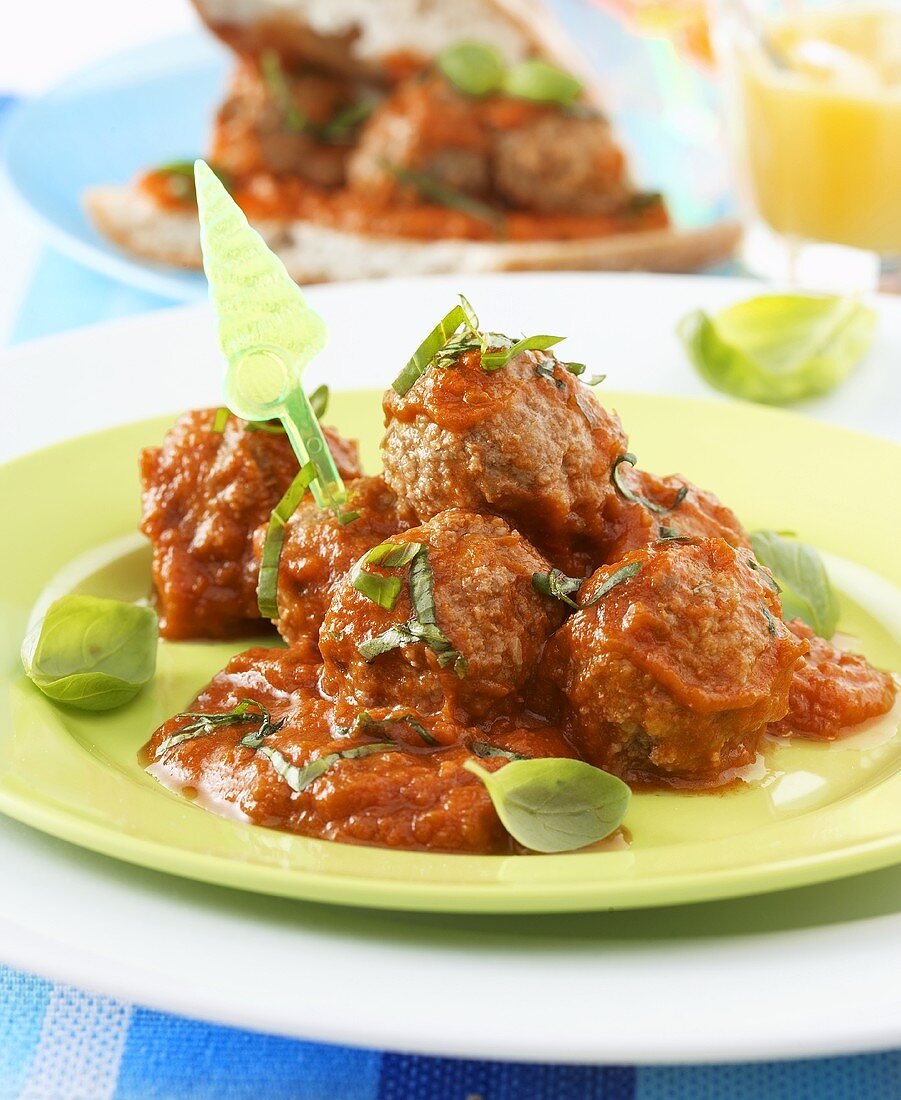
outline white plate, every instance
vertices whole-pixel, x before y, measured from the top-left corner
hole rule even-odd
[[[901,873],[898,869],[770,896],[670,909],[560,917],[459,917],[350,911],[259,897],[196,884],[112,862],[0,818],[0,959],[15,966],[162,1009],[300,1037],[429,1053],[541,1061],[650,1062],[746,1060],[882,1049],[901,1044],[901,1002],[886,973],[901,941]],[[568,333],[567,355],[609,375],[611,388],[692,394],[707,392],[688,367],[672,334],[675,321],[691,307],[717,308],[756,289],[738,281],[644,276],[521,276],[386,282],[319,288],[309,295],[332,329],[332,341],[316,372],[338,388],[384,384],[459,290],[466,292],[489,328]],[[125,321],[35,343],[0,359],[0,407],[9,410],[0,444],[3,457],[112,423],[218,400],[219,365],[206,309],[195,306]],[[882,300],[879,342],[870,358],[838,393],[810,407],[816,415],[871,431],[898,435],[901,394],[901,303]]]

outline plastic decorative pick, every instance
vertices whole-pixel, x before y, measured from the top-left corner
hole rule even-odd
[[[302,467],[312,461],[317,475],[310,487],[320,507],[331,509],[340,519],[347,494],[315,414],[301,385],[305,368],[325,346],[328,334],[323,321],[311,308],[277,256],[266,246],[210,167],[201,159],[194,166],[203,262],[216,319],[219,344],[227,365],[224,391],[226,404],[234,415],[250,421],[280,420]]]

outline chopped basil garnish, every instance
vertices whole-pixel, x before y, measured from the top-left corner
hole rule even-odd
[[[277,597],[279,564],[285,537],[287,522],[296,510],[310,485],[317,475],[315,464],[311,461],[303,466],[271,514],[262,552],[257,588],[257,600],[261,618],[276,619],[279,615]]]
[[[417,542],[395,543],[389,541],[374,547],[363,556],[353,570],[352,583],[354,588],[373,602],[390,611],[395,605],[402,586],[401,577],[386,577],[362,570],[364,564],[379,565],[385,568],[398,568],[410,563],[423,545]]]
[[[556,360],[546,360],[536,365],[535,370],[536,375],[550,380],[559,389],[565,389],[566,384],[563,380],[555,376],[553,368],[556,363]]]
[[[770,570],[781,586],[783,615],[786,619],[801,618],[819,635],[825,638],[831,637],[837,628],[840,612],[839,600],[832,588],[823,561],[813,548],[801,542],[783,538],[773,530],[756,531],[750,536],[756,559]]]
[[[777,636],[778,633],[777,622],[770,610],[765,604],[761,602],[760,606],[767,624],[767,628],[770,635]]]
[[[315,389],[309,396],[309,401],[314,414],[320,421],[327,411],[330,394],[329,388],[326,384],[322,384]]]
[[[624,566],[614,572],[601,586],[591,599],[583,605],[573,598],[586,582],[584,578],[568,577],[559,570],[555,569],[546,574],[533,572],[532,585],[541,593],[555,598],[577,611],[591,607],[621,583],[637,575],[642,567],[642,563],[635,562]]]
[[[658,537],[660,541],[674,541],[681,540],[684,538],[678,530],[672,527],[662,525],[658,527]]]
[[[631,793],[627,785],[612,775],[579,760],[563,758],[511,761],[493,773],[470,759],[465,761],[463,767],[479,778],[487,789],[501,822],[514,839],[530,850],[548,853],[571,851],[603,839],[620,826],[628,809]]]
[[[562,337],[543,335],[538,335],[524,338],[505,349],[489,350],[482,353],[482,367],[485,371],[490,372],[503,368],[509,361],[522,352],[532,350],[546,350],[561,342],[566,338]]]
[[[460,304],[447,313],[423,341],[391,386],[399,396],[404,396],[429,367],[437,354],[466,321],[466,313]]]
[[[272,98],[281,114],[286,129],[293,132],[302,132],[308,128],[309,121],[295,101],[288,81],[284,72],[280,56],[273,50],[269,49],[262,52],[259,57],[261,74]]]
[[[402,724],[407,725],[417,733],[425,744],[431,747],[437,746],[441,743],[410,713],[405,713],[397,715],[389,715],[380,719],[375,719],[366,711],[362,711],[358,715],[353,724],[342,731],[343,736],[350,736],[359,732],[368,732],[372,734],[376,730],[384,736],[390,736],[387,732],[391,726]]]
[[[456,210],[488,224],[500,236],[503,232],[505,221],[500,211],[466,193],[453,188],[425,173],[411,169],[383,160],[381,166],[403,185],[413,188],[424,198],[444,207]]]
[[[474,740],[469,743],[470,750],[477,756],[481,758],[503,758],[512,761],[525,760],[529,758],[522,754],[478,740]]]
[[[532,574],[532,584],[535,589],[545,595],[555,598],[572,608],[578,610],[580,606],[572,597],[578,593],[585,579],[569,577],[557,569],[553,569],[547,574],[537,572]]]
[[[455,650],[437,623],[434,598],[434,579],[428,559],[428,549],[421,545],[411,563],[408,585],[414,614],[406,623],[393,625],[380,634],[358,645],[358,650],[365,661],[370,662],[378,656],[407,645],[422,643],[433,651],[441,668],[451,666],[458,677],[463,678],[467,673],[467,663],[465,657]]]
[[[246,735],[240,743],[243,747],[258,748],[264,738],[282,728],[286,718],[273,722],[269,710],[257,700],[247,699],[238,703],[231,711],[210,713],[204,712],[185,712],[178,714],[176,718],[189,718],[194,720],[175,733],[166,738],[158,747],[158,754],[174,746],[197,737],[210,734],[221,728],[246,723],[259,723],[259,729]]]
[[[642,505],[655,514],[664,515],[677,509],[684,500],[688,493],[688,488],[684,486],[678,490],[672,504],[668,506],[661,505],[641,495],[634,492],[621,482],[619,471],[619,466],[624,463],[634,467],[638,459],[630,452],[616,456],[611,471],[611,480],[617,492],[629,502]]]
[[[586,364],[574,362],[566,362],[561,364],[568,371],[577,377],[583,375],[586,369],[587,369]]]
[[[606,380],[608,374],[605,373],[593,375],[586,379],[582,379],[585,385],[592,387],[599,385]]]
[[[583,609],[590,608],[596,604],[618,585],[638,575],[642,568],[642,562],[632,562],[618,569],[609,577],[603,583],[594,595],[585,604],[579,605]]]
[[[277,772],[296,793],[301,793],[317,779],[342,760],[357,759],[379,752],[397,751],[398,746],[390,742],[380,742],[356,746],[334,753],[329,753],[301,766],[292,764],[279,751],[264,745],[257,750],[270,761]]]
[[[761,580],[777,594],[782,592],[781,586],[772,575],[768,568],[761,566],[757,561],[752,558],[747,563],[750,569],[758,574]]]
[[[130,701],[154,675],[158,645],[158,618],[151,608],[115,600],[83,595],[66,595],[52,602],[41,619],[29,632],[22,645],[21,657],[26,674],[49,699],[83,710],[100,711],[112,709]]]

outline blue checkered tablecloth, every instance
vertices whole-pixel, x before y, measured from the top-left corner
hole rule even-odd
[[[306,1042],[253,1033],[161,1013],[52,982],[0,965],[0,1100],[858,1100],[897,1100],[901,1095],[901,1053],[749,1065],[670,1067],[532,1065],[424,1057]],[[20,306],[9,342],[17,343],[77,326],[159,308],[173,303],[115,283],[49,250],[42,255]]]

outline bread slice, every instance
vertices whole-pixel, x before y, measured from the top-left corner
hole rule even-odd
[[[286,59],[317,64],[346,74],[388,78],[391,58],[408,55],[432,62],[444,49],[463,40],[489,42],[500,51],[509,65],[532,55],[541,55],[584,80],[589,99],[597,99],[597,80],[584,56],[541,0],[192,0],[201,17],[214,33],[239,53],[255,54],[266,48],[276,48]]]
[[[451,239],[432,241],[362,237],[306,221],[280,222],[265,221],[253,223],[270,246],[280,256],[292,277],[301,284],[407,274],[468,273],[523,270],[585,270],[689,272],[706,268],[731,256],[741,232],[735,222],[723,222],[701,229],[682,230],[663,229],[583,239],[524,242],[486,242]],[[198,225],[195,212],[161,208],[139,187],[106,185],[93,188],[84,196],[87,211],[100,230],[123,249],[144,260],[187,268],[202,267]]]

